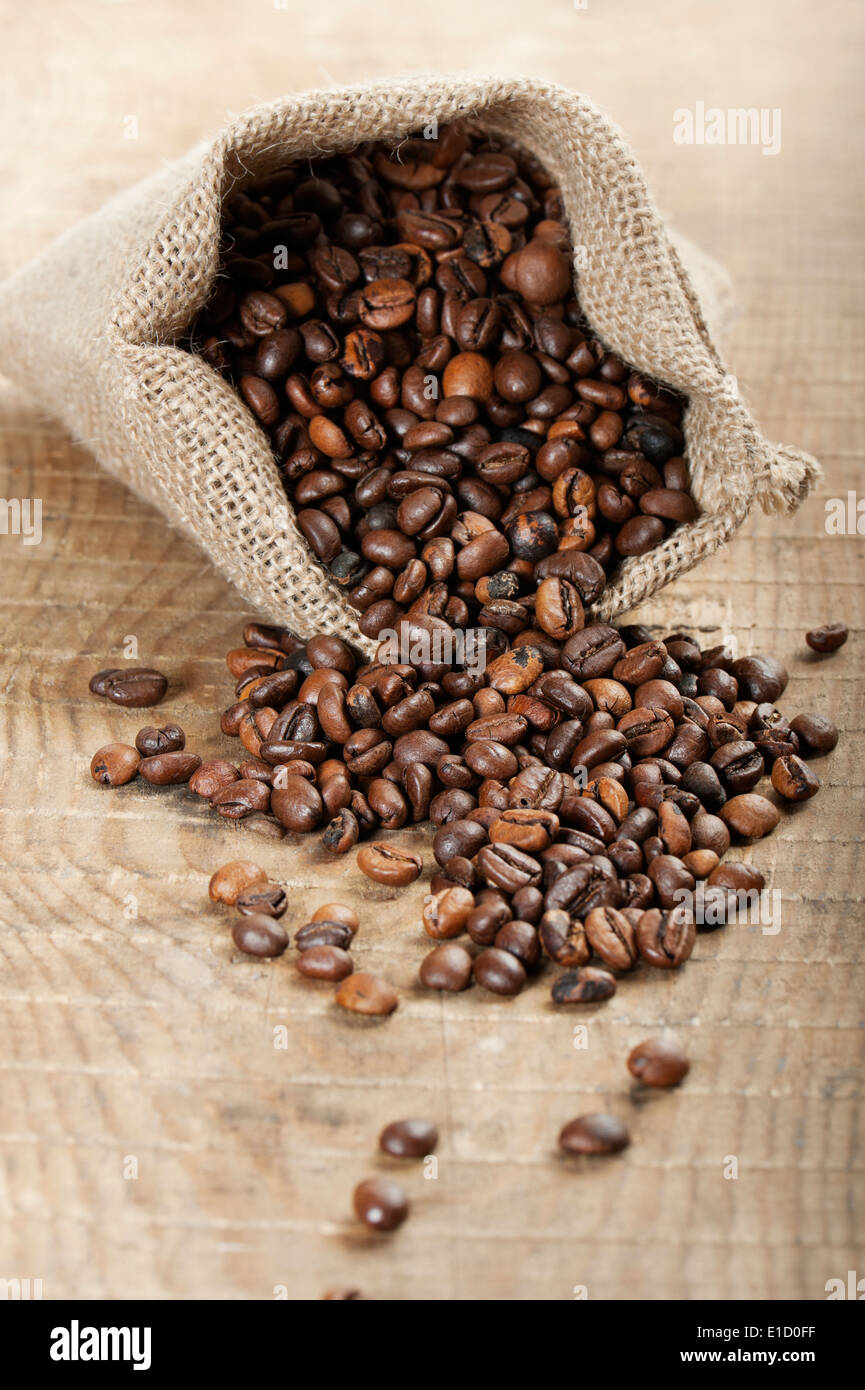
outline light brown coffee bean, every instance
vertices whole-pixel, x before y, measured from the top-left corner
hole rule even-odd
[[[336,1002],[343,1008],[351,1012],[372,1016],[382,1016],[391,1014],[398,1006],[398,994],[387,982],[376,976],[366,972],[357,972],[344,979],[335,996]]]
[[[720,808],[719,815],[726,825],[743,839],[750,840],[761,838],[771,832],[780,822],[780,812],[775,805],[759,793],[749,792],[731,798]]]
[[[269,881],[265,870],[253,861],[241,859],[230,861],[218,868],[211,877],[208,887],[208,893],[212,900],[235,906],[239,894],[255,887],[262,887]]]
[[[358,866],[365,875],[377,882],[398,887],[406,886],[414,881],[422,871],[422,858],[416,852],[391,845],[384,841],[376,841],[362,847],[358,852],[357,859]]]
[[[141,757],[137,749],[121,743],[111,743],[100,748],[93,756],[90,766],[91,778],[101,785],[116,787],[126,784],[135,778],[139,769]]]

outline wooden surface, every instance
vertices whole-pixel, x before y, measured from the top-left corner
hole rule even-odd
[[[823,1298],[827,1279],[864,1271],[862,705],[863,539],[825,535],[824,500],[861,485],[863,357],[862,24],[855,7],[837,3],[591,3],[582,11],[561,0],[474,7],[451,0],[414,10],[394,0],[373,5],[106,3],[5,5],[0,186],[4,209],[0,270],[8,272],[109,196],[218,126],[226,113],[288,90],[412,70],[453,67],[551,78],[587,91],[627,129],[663,210],[732,269],[743,309],[729,341],[729,363],[770,435],[812,450],[825,465],[826,483],[795,519],[757,519],[726,551],[652,605],[647,620],[783,654],[792,673],[783,708],[824,710],[842,726],[842,744],[820,767],[825,790],[746,857],[770,871],[784,910],[778,935],[743,926],[703,935],[686,970],[625,980],[610,1005],[583,1013],[553,1011],[545,983],[506,1003],[476,991],[443,1001],[416,989],[423,880],[399,897],[362,884],[350,858],[335,864],[309,843],[272,844],[218,822],[184,790],[98,789],[86,775],[90,754],[107,739],[130,739],[144,719],[87,695],[87,678],[137,636],[140,660],[168,671],[172,687],[159,713],[185,725],[190,747],[207,756],[226,751],[216,720],[232,689],[220,657],[238,641],[242,604],[200,557],[8,386],[0,387],[0,494],[44,499],[42,545],[0,535],[0,1277],[42,1278],[45,1297],[246,1298],[317,1298],[328,1285],[355,1284],[376,1299],[570,1299],[584,1285],[590,1298]],[[340,1015],[328,987],[300,981],[291,956],[259,965],[231,951],[224,911],[207,903],[207,877],[221,861],[250,854],[290,887],[292,926],[328,898],[356,901],[363,921],[355,958],[400,986],[399,1013],[380,1024]],[[350,1218],[353,1184],[391,1165],[375,1157],[382,1124],[411,1113],[436,1119],[442,1132],[437,1179],[402,1167],[415,1210],[394,1238],[369,1237]],[[782,108],[783,151],[674,145],[672,110],[697,103]],[[623,1063],[630,1047],[668,1024],[687,1042],[693,1072],[678,1093],[636,1097]],[[635,1140],[624,1156],[580,1167],[557,1159],[554,1139],[564,1120],[600,1107],[625,1117]],[[840,618],[852,626],[849,646],[829,661],[805,655],[804,629]],[[588,1049],[573,1047],[574,1024],[588,1024]]]

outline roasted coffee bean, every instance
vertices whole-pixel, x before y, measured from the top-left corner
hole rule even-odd
[[[501,926],[511,919],[512,914],[504,898],[494,901],[483,901],[473,909],[466,919],[466,926],[469,936],[476,944],[486,946],[492,944]]]
[[[757,654],[737,659],[731,663],[731,672],[737,678],[739,698],[764,702],[775,703],[786,687],[788,678],[787,671],[779,661],[771,656]]]
[[[777,825],[780,819],[780,812],[774,804],[758,793],[750,792],[732,797],[720,810],[719,815],[726,825],[743,839],[750,840],[761,838],[771,832]]]
[[[106,696],[107,692],[109,679],[122,673],[119,668],[106,668],[94,674],[89,681],[89,687],[90,692],[100,696]]]
[[[420,967],[419,976],[421,983],[427,988],[450,992],[460,992],[470,984],[472,972],[472,958],[465,948],[453,942],[446,942],[429,952],[425,957]]]
[[[111,743],[98,750],[91,759],[90,772],[93,780],[102,785],[114,787],[127,784],[137,775],[141,761],[141,755],[137,749],[121,743]]]
[[[562,652],[562,662],[574,680],[583,681],[607,675],[625,653],[625,645],[617,631],[612,627],[601,625],[592,625],[575,634],[566,642]]]
[[[346,905],[338,903],[327,903],[318,907],[313,913],[311,922],[335,922],[345,924],[353,936],[359,930],[359,920],[354,909]]]
[[[718,774],[728,795],[751,791],[761,779],[764,771],[763,757],[756,745],[749,740],[732,740],[722,745],[712,756],[710,763]]]
[[[551,811],[517,807],[503,811],[490,827],[489,837],[492,844],[510,844],[529,853],[536,853],[551,844],[559,829],[559,818]]]
[[[152,726],[147,726],[141,729],[136,736],[135,745],[142,758],[150,757],[160,753],[174,752],[183,750],[185,746],[185,733],[177,724],[167,724],[159,728]]]
[[[682,1081],[690,1069],[689,1060],[680,1045],[670,1037],[662,1036],[649,1039],[635,1046],[630,1053],[627,1060],[628,1069],[635,1078],[644,1085],[662,1088],[674,1086]]]
[[[454,857],[463,857],[472,858],[488,841],[488,834],[482,825],[475,821],[466,819],[457,819],[443,826],[437,833],[433,841],[433,850],[436,860],[441,865],[446,867]]]
[[[623,913],[611,907],[596,907],[586,914],[584,923],[586,938],[593,951],[611,969],[626,971],[633,968],[639,958],[635,930]]]
[[[584,966],[563,973],[552,985],[552,998],[555,1003],[564,1004],[589,1004],[601,1002],[609,998],[616,992],[616,979],[606,970],[590,966]]]
[[[279,922],[275,921],[272,916],[261,913],[251,913],[238,918],[232,929],[232,936],[235,946],[244,953],[260,957],[275,957],[283,954],[289,944],[288,934]]]
[[[663,852],[663,842],[661,842],[661,851],[654,856],[648,865],[647,872],[655,887],[657,897],[662,907],[671,908],[684,901],[683,895],[690,895],[696,886],[694,877],[685,867],[678,857]]]
[[[438,1143],[438,1131],[435,1125],[421,1119],[408,1119],[390,1123],[384,1128],[379,1136],[379,1148],[388,1155],[399,1158],[423,1158],[433,1153]]]
[[[288,830],[305,833],[315,829],[321,822],[323,815],[323,804],[321,796],[316,787],[303,777],[290,773],[280,781],[279,785],[274,787],[270,798],[271,808],[278,821]]]
[[[790,729],[798,738],[802,756],[810,757],[827,753],[836,746],[838,739],[838,731],[833,722],[824,716],[814,713],[802,713],[794,717],[790,724]]]
[[[422,913],[422,922],[428,935],[438,940],[447,939],[458,935],[464,930],[467,919],[475,905],[473,894],[463,887],[455,886],[427,896]]]
[[[637,925],[637,943],[640,954],[649,964],[661,968],[676,968],[683,964],[690,956],[696,940],[696,930],[690,913],[681,907],[662,910],[655,908],[644,911]]]
[[[390,1232],[402,1225],[409,1213],[409,1201],[402,1187],[391,1179],[384,1176],[378,1176],[363,1181],[354,1189],[353,1204],[356,1216],[370,1228],[380,1232]]]
[[[357,860],[358,866],[367,877],[377,882],[397,887],[403,887],[411,883],[420,875],[422,868],[422,857],[413,851],[396,847],[382,841],[377,841],[365,846],[358,851]]]
[[[320,922],[310,922],[298,931],[295,936],[295,948],[302,953],[315,947],[337,947],[345,951],[350,947],[352,936],[350,929],[343,923],[322,921]]]
[[[202,763],[189,779],[189,789],[197,795],[209,799],[222,788],[240,779],[241,774],[237,766],[226,760],[217,759]]]
[[[222,787],[211,795],[210,802],[219,815],[225,818],[239,820],[256,813],[267,812],[271,807],[271,790],[266,784],[256,779],[241,779]],[[186,755],[177,754],[165,756],[174,757],[181,757]]]
[[[495,948],[509,952],[521,962],[527,971],[534,969],[540,960],[541,950],[536,930],[530,922],[514,918],[501,926],[494,939]]]
[[[596,861],[588,860],[556,876],[554,882],[545,895],[545,910],[560,908],[573,915],[584,919],[591,910],[597,907],[617,907],[622,897],[619,882],[611,862],[607,860],[605,865]]]
[[[848,638],[848,626],[842,623],[835,623],[811,630],[806,633],[805,639],[809,647],[817,653],[832,653],[845,644]]]
[[[773,765],[771,779],[773,788],[784,798],[791,801],[801,801],[809,799],[817,793],[821,785],[820,780],[802,759],[792,754],[779,757]]]
[[[526,970],[521,961],[509,951],[493,946],[482,951],[474,960],[473,971],[475,982],[492,993],[505,996],[513,996],[520,992],[526,981]]]
[[[541,882],[542,872],[540,864],[531,856],[509,844],[483,845],[476,857],[476,862],[485,884],[511,894],[526,886],[537,886]]]
[[[278,884],[267,884],[263,886],[255,885],[243,890],[234,901],[237,909],[242,915],[261,914],[280,919],[286,913],[288,901],[284,889]]]
[[[267,874],[258,864],[248,860],[235,860],[227,863],[216,870],[210,880],[208,890],[210,899],[233,906],[241,894],[250,889],[264,886],[267,882]]]
[[[320,944],[306,946],[297,958],[295,964],[299,973],[306,977],[332,982],[342,981],[353,972],[353,961],[348,951],[336,945]]]
[[[199,756],[183,751],[163,753],[141,759],[138,769],[140,776],[153,785],[178,785],[188,782],[201,763]]]
[[[343,980],[335,995],[336,1002],[347,1011],[372,1016],[385,1016],[393,1012],[398,1006],[398,996],[391,986],[381,978],[365,972],[357,972]]]
[[[165,695],[168,685],[167,678],[160,672],[151,668],[134,668],[116,669],[98,673],[91,681],[90,687],[93,692],[104,696],[123,707],[145,707],[157,704]]]
[[[538,929],[540,943],[545,953],[558,964],[571,969],[587,964],[591,956],[591,950],[587,938],[584,923],[559,908],[543,912]]]
[[[349,852],[360,839],[360,825],[357,817],[353,810],[346,806],[340,809],[329,822],[323,834],[322,841],[325,849],[332,853],[341,854]],[[324,801],[324,789],[322,789],[322,801]]]
[[[559,1148],[568,1155],[601,1155],[619,1152],[630,1144],[630,1136],[623,1122],[614,1116],[602,1113],[595,1113],[581,1116],[571,1121],[562,1128],[558,1140]]]

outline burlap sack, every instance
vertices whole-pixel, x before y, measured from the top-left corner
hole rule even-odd
[[[440,124],[469,113],[519,142],[543,162],[561,186],[575,247],[581,305],[600,338],[630,365],[681,390],[691,399],[685,422],[693,492],[702,514],[644,557],[627,559],[592,612],[605,621],[633,607],[727,541],[757,500],[767,510],[790,510],[802,501],[820,473],[810,456],[766,441],[738,396],[710,335],[723,309],[724,278],[708,259],[671,241],[623,137],[586,98],[541,82],[438,77],[298,95],[256,109],[232,123],[214,140],[110,202],[0,288],[0,369],[20,382],[94,452],[104,467],[153,504],[200,546],[261,614],[307,635],[322,629],[360,642],[355,615],[296,529],[267,439],[233,389],[202,361],[174,346],[207,299],[217,267],[221,200],[227,192],[300,157],[332,153],[372,138],[398,139],[436,119]]]

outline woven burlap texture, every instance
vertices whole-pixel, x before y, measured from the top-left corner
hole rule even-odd
[[[227,193],[296,159],[341,151],[370,138],[398,143],[409,132],[471,114],[542,160],[561,187],[577,258],[579,293],[585,314],[604,343],[641,372],[679,388],[691,401],[684,421],[693,487],[702,514],[646,556],[626,560],[591,612],[605,621],[635,606],[725,543],[757,500],[767,510],[787,511],[800,503],[820,474],[809,455],[766,441],[742,401],[712,339],[730,295],[722,274],[708,258],[669,236],[624,137],[586,97],[534,81],[433,76],[414,80],[303,94],[256,108],[233,122],[217,138],[120,196],[64,236],[0,288],[0,369],[18,381],[116,476],[157,507],[202,549],[260,613],[307,636],[324,629],[370,648],[340,590],[311,554],[296,526],[266,437],[232,388],[201,360],[174,346],[206,301],[217,272],[221,202]]]

